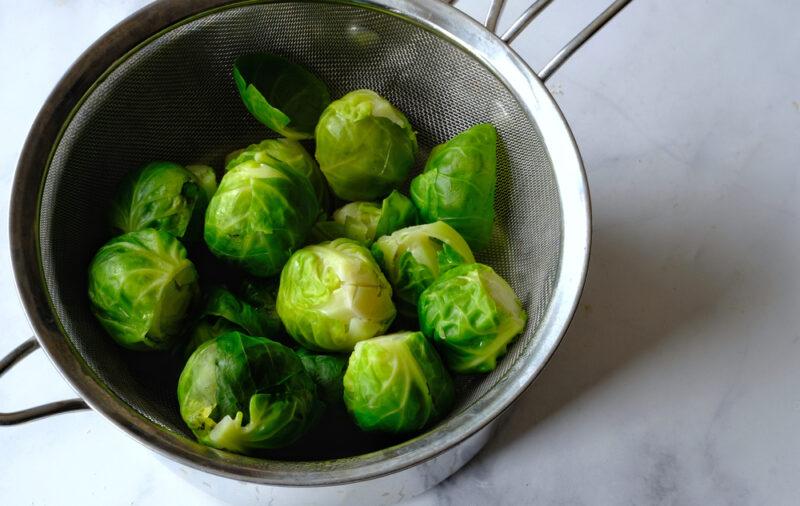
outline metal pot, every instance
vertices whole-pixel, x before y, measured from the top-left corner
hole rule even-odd
[[[301,503],[389,503],[428,489],[464,465],[489,440],[497,418],[533,380],[556,348],[573,314],[585,278],[590,240],[589,195],[579,152],[566,122],[543,81],[630,0],[617,0],[557,54],[538,76],[507,46],[550,1],[536,1],[502,38],[492,34],[503,2],[494,0],[484,27],[445,3],[421,0],[199,0],[191,2],[164,0],[150,4],[112,29],[85,52],[56,86],[34,123],[19,160],[12,195],[10,229],[13,264],[20,295],[36,334],[0,362],[0,375],[40,345],[81,397],[0,415],[0,424],[14,424],[72,410],[92,408],[163,457],[180,475],[213,484],[211,489],[230,500],[269,496]],[[264,460],[229,454],[197,444],[175,416],[174,391],[154,389],[142,359],[112,345],[87,310],[85,274],[89,259],[102,242],[101,206],[125,171],[150,158],[201,156],[206,163],[218,163],[225,153],[264,133],[233,106],[238,99],[224,90],[231,57],[253,49],[281,52],[308,66],[330,83],[334,95],[355,87],[372,87],[396,103],[419,129],[423,152],[474,122],[493,121],[502,138],[498,171],[498,226],[484,260],[494,266],[522,296],[530,317],[529,327],[492,374],[460,383],[460,403],[450,417],[414,439],[354,455],[325,459]]]

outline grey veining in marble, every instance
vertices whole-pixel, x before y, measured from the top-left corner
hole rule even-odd
[[[464,469],[434,489],[408,502],[414,506],[511,504],[584,505],[604,504],[725,505],[796,504],[800,493],[800,388],[800,121],[800,3],[793,0],[750,2],[743,0],[636,0],[547,83],[573,127],[587,166],[594,206],[594,241],[588,283],[574,323],[547,369],[524,395],[488,447]],[[0,494],[3,504],[222,504],[164,469],[152,454],[93,413],[83,412],[0,430]],[[0,0],[0,161],[0,239],[7,243],[7,206],[14,165],[34,115],[63,70],[101,33],[144,1]],[[515,44],[519,54],[537,68],[585,22],[607,5],[607,0],[557,0]],[[0,410],[73,395],[39,351],[0,382]],[[9,350],[31,333],[16,297],[7,244],[0,246],[0,354]],[[527,0],[509,0],[501,31],[526,7]],[[481,17],[489,0],[460,0],[459,7]]]

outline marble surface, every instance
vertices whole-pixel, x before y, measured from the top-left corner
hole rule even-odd
[[[796,504],[800,489],[800,388],[800,225],[800,68],[797,63],[800,52],[800,4],[794,0],[755,2],[743,0],[636,0],[547,83],[570,121],[584,157],[593,196],[594,239],[589,279],[575,320],[556,355],[485,450],[462,471],[410,503],[417,506],[489,504]],[[0,430],[0,500],[4,505],[31,504],[223,504],[168,472],[152,454],[93,412],[82,412]],[[7,209],[14,167],[28,129],[40,105],[64,70],[97,36],[145,2],[141,0],[0,0],[0,230],[0,313],[5,329],[0,335],[0,353],[6,353],[31,333],[16,294],[7,245]],[[514,46],[536,69],[585,22],[605,6],[607,0],[558,0]],[[5,410],[72,396],[71,390],[39,351],[0,381],[0,408]],[[526,6],[527,0],[510,0],[501,28]],[[460,8],[482,16],[487,0],[461,0]]]

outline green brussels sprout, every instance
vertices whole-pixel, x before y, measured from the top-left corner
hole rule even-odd
[[[237,151],[226,163],[225,167],[227,171],[246,161],[254,160],[260,162],[269,164],[273,159],[283,163],[298,173],[306,176],[311,183],[321,207],[326,208],[329,201],[327,184],[315,160],[299,142],[287,139],[268,139],[256,144],[253,144],[242,150]]]
[[[473,263],[475,260],[469,247],[462,237],[451,227],[442,221],[428,224],[399,229],[390,235],[379,238],[372,246],[372,254],[390,281],[404,313],[416,307],[419,296],[427,288],[444,272],[453,267],[465,263]]]
[[[285,447],[301,437],[315,421],[321,408],[316,393],[316,386],[304,368],[300,359],[290,348],[263,337],[253,337],[237,332],[230,332],[203,344],[189,358],[180,376],[177,390],[181,416],[200,442],[211,447],[241,453],[251,453],[258,450]]]
[[[216,174],[211,166],[203,165],[195,165],[187,165],[186,168],[195,178],[204,193],[206,204],[213,196],[217,189],[218,185]]]
[[[182,244],[172,236],[164,232],[152,229],[141,229],[112,239],[97,252],[89,267],[88,290],[92,311],[106,331],[122,346],[136,350],[169,349],[183,333],[183,325],[188,312],[199,293],[197,273]]]
[[[487,124],[478,124],[433,149],[422,174],[412,180],[410,194],[424,222],[444,221],[457,230],[474,250],[478,251],[486,247],[491,236],[494,217],[494,202],[496,179],[496,147],[497,135],[494,126]]]
[[[208,201],[200,184],[190,171],[177,164],[169,162],[153,162],[130,174],[123,179],[111,204],[110,221],[116,235],[151,228],[161,230],[179,238],[199,239],[202,229],[203,212]]]
[[[372,200],[385,196],[407,178],[418,149],[416,135],[407,118],[388,101],[371,90],[356,90],[331,103],[322,114],[316,128],[316,157],[322,171],[335,194],[344,200]]]
[[[399,229],[417,224],[417,211],[409,199],[395,190],[390,195],[384,199],[380,206],[371,202],[354,202],[347,204],[333,213],[333,220],[340,225],[345,237],[355,240],[367,246],[371,245],[375,239],[391,233]]]
[[[266,163],[247,160],[226,173],[208,207],[205,218],[205,240],[212,253],[218,257],[233,262],[255,276],[266,277],[278,273],[293,251],[302,245],[319,212],[319,206],[308,178],[295,172],[276,160]]]
[[[452,406],[454,399],[454,385],[440,358],[431,344],[420,332],[402,332],[371,339],[357,343],[349,361],[343,380],[345,405],[358,426],[364,430],[394,433],[405,433],[419,430],[440,419]]]
[[[286,264],[281,274],[277,300],[277,311],[289,334],[302,346],[316,351],[347,352],[352,350],[356,342],[379,335],[386,331],[396,316],[391,287],[367,249],[350,239],[337,239],[330,242],[309,246],[295,252]]]
[[[484,373],[494,370],[498,359],[506,353],[507,347],[524,330],[527,316],[513,290],[503,278],[496,274],[492,268],[481,264],[470,264],[456,267],[445,273],[420,296],[418,309],[421,329],[427,337],[432,338],[442,353],[449,368],[457,373]]]
[[[317,354],[304,348],[299,348],[296,353],[300,358],[306,370],[316,384],[318,393],[320,398],[328,407],[333,408],[342,404],[343,400],[343,378],[347,365],[348,359],[347,355]]]
[[[245,286],[251,291],[242,297],[238,297],[226,289],[220,286],[214,287],[210,290],[205,307],[193,329],[186,349],[189,354],[201,344],[218,336],[231,331],[241,331],[251,335],[264,337],[277,335],[282,331],[282,325],[275,309],[275,297],[265,289],[258,288],[251,282],[247,282]]]
[[[341,226],[339,229],[344,234],[339,237],[345,237],[356,241],[363,245],[368,246],[373,242],[378,223],[381,217],[381,207],[377,204],[373,202],[351,202],[333,212],[333,221]]]
[[[301,66],[275,55],[259,53],[239,57],[234,64],[233,74],[237,88],[247,109],[258,121],[279,134],[290,139],[307,139],[314,137],[314,129],[322,112],[330,102],[330,95],[326,85],[316,76]]]

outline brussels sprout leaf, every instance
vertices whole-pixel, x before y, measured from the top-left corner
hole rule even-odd
[[[326,85],[316,76],[302,67],[278,56],[262,53],[240,56],[235,63],[233,71],[234,79],[242,99],[249,112],[259,121],[277,133],[291,139],[306,139],[314,137],[314,129],[322,112],[330,102],[330,95]]]

